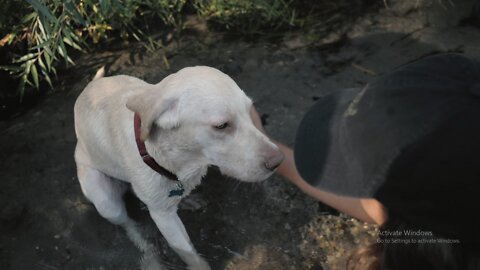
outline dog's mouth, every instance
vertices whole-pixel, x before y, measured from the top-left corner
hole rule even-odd
[[[220,169],[217,165],[209,164],[208,167],[208,171],[216,174],[222,174],[221,170]]]
[[[211,164],[208,167],[208,174],[212,174],[221,175],[230,179],[233,179],[238,181],[247,182],[260,182],[265,180],[271,176],[275,172],[273,171],[266,171],[259,173],[256,174],[246,178],[237,176],[233,173],[227,172],[222,170],[219,166]]]
[[[213,175],[220,176],[226,178],[237,180],[236,178],[229,175],[230,174],[223,173],[219,166],[211,164],[208,167],[208,175]]]

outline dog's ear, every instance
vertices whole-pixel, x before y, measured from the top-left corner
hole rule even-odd
[[[166,98],[159,93],[160,89],[156,89],[153,86],[145,89],[138,94],[131,96],[126,103],[127,108],[139,114],[141,121],[141,140],[144,141],[149,137],[154,123],[163,129],[170,129],[179,125],[179,98],[170,97]]]

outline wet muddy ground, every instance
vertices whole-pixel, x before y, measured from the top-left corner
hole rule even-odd
[[[155,84],[168,74],[186,66],[207,65],[215,67],[230,75],[254,101],[265,123],[266,131],[274,138],[292,146],[298,123],[305,111],[319,98],[338,89],[363,85],[375,76],[386,72],[399,65],[433,53],[455,51],[480,58],[480,31],[469,24],[434,25],[416,11],[398,9],[363,15],[353,24],[320,40],[310,41],[300,33],[290,33],[281,39],[248,41],[227,38],[222,34],[204,32],[197,24],[178,42],[172,42],[167,49],[166,56],[171,67],[167,71],[162,52],[145,52],[136,46],[94,53],[82,56],[75,67],[68,69],[58,83],[57,91],[19,117],[0,124],[0,269],[139,269],[141,254],[126,237],[124,231],[102,219],[83,196],[77,181],[73,153],[76,140],[73,127],[73,103],[100,65],[107,64],[109,75],[129,74]],[[341,268],[347,255],[353,248],[375,241],[375,227],[344,216],[306,196],[286,180],[276,176],[257,184],[240,183],[212,171],[193,195],[193,199],[181,205],[179,213],[198,252],[204,255],[214,269],[328,269]],[[126,197],[130,214],[142,224],[142,232],[157,245],[161,259],[170,269],[185,269],[184,264],[167,245],[149,217],[145,207],[130,193]]]

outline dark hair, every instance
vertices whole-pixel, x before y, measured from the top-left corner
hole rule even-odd
[[[377,242],[366,247],[358,249],[352,253],[347,261],[347,269],[352,270],[428,270],[475,270],[480,269],[480,254],[478,245],[463,243],[459,240],[446,239],[435,235],[434,233],[424,231],[396,217],[389,217],[386,223],[381,226]],[[415,234],[407,233],[405,232],[422,232]]]

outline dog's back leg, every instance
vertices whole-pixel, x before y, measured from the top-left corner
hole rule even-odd
[[[122,197],[128,188],[118,181],[113,179],[101,172],[88,166],[77,163],[77,173],[81,188],[84,194],[95,206],[100,215],[114,224],[119,225],[124,225],[133,222],[128,216],[126,210],[124,202]]]
[[[95,169],[77,162],[77,172],[81,188],[84,194],[95,206],[100,215],[114,224],[122,226],[126,231],[129,238],[144,254],[141,263],[142,270],[149,269],[159,270],[164,269],[157,257],[157,252],[153,244],[148,243],[142,236],[137,226],[135,221],[128,217],[123,198],[122,198],[128,187],[117,180],[113,179],[101,172]]]

